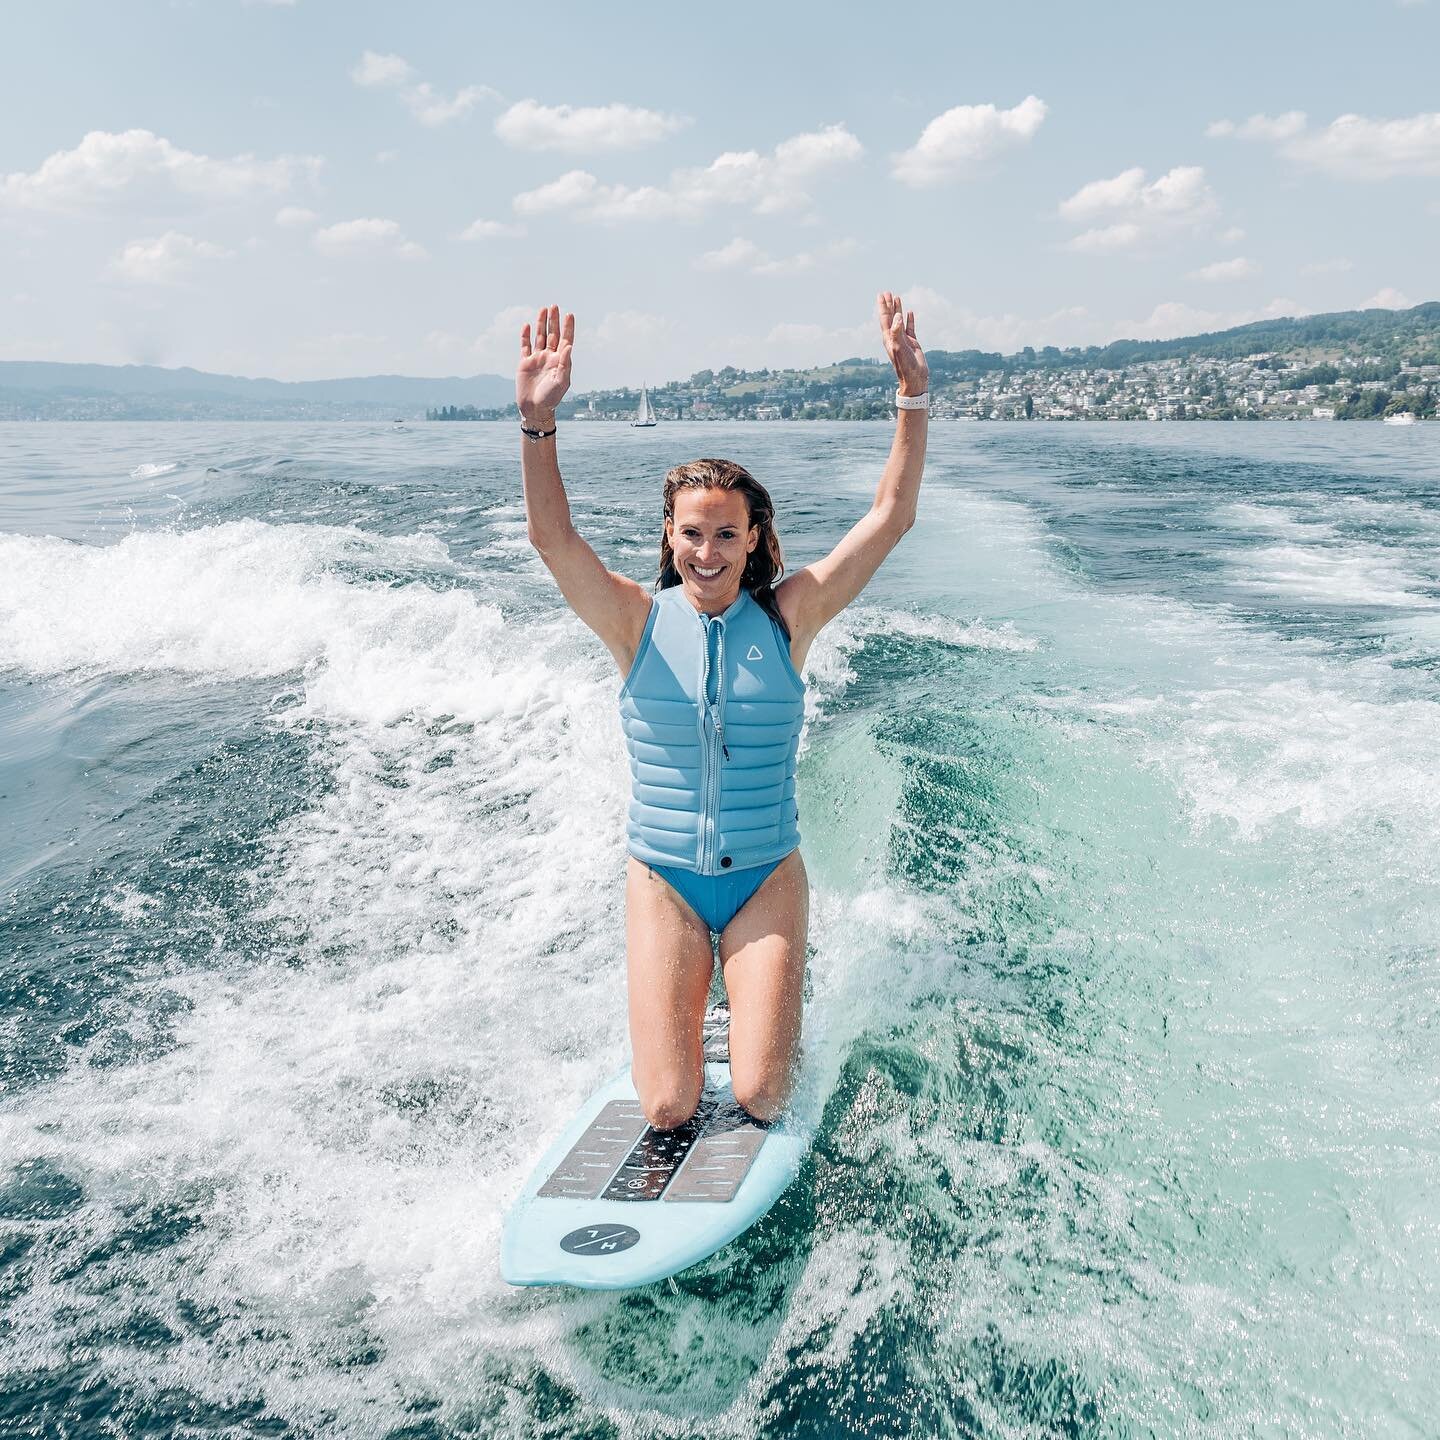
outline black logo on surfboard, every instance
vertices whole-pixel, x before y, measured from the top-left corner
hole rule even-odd
[[[579,1255],[608,1255],[629,1249],[641,1239],[640,1231],[622,1224],[602,1223],[580,1228],[569,1233],[560,1240],[561,1248],[566,1252]]]

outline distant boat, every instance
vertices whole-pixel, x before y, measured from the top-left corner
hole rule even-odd
[[[656,426],[657,422],[653,408],[649,401],[646,388],[642,385],[641,396],[635,419],[631,422],[633,428],[650,428]]]
[[[1383,417],[1383,424],[1397,426],[1417,424],[1417,417],[1413,412],[1399,412],[1395,414]]]
[[[392,420],[392,430],[403,430],[406,428],[403,419],[397,418]]]

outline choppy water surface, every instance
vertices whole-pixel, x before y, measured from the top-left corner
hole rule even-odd
[[[508,1290],[495,1267],[501,1217],[553,1128],[624,1056],[622,756],[609,655],[565,609],[526,541],[510,427],[0,426],[0,1306],[0,1430],[28,1435],[641,1436],[1433,1436],[1440,1318],[1440,426],[936,426],[919,523],[866,594],[815,646],[800,806],[814,895],[806,1089],[824,1112],[814,1156],[784,1201],[743,1241],[672,1283],[621,1296]],[[660,473],[699,452],[739,458],[773,487],[792,565],[820,556],[866,506],[889,440],[884,425],[570,428],[563,452],[577,522],[613,569],[654,573]]]

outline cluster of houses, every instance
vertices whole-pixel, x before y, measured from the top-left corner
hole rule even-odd
[[[1357,392],[1384,391],[1388,396],[1412,394],[1417,413],[1434,413],[1433,395],[1440,390],[1440,364],[1389,364],[1376,356],[1355,356],[1329,362],[1337,377],[1327,383],[1298,383],[1316,374],[1305,361],[1264,354],[1237,360],[1195,357],[1129,363],[1122,368],[1019,367],[967,375],[937,375],[932,380],[932,417],[943,420],[1148,420],[1261,418],[1330,420],[1342,415]],[[889,415],[895,383],[887,365],[847,362],[844,372],[709,372],[650,392],[650,402],[659,420],[873,419]],[[582,400],[575,418],[583,420],[627,420],[636,401],[630,391],[601,392]],[[1372,379],[1377,369],[1388,372],[1388,378]]]
[[[1403,366],[1387,379],[1347,378],[1346,369],[1365,375],[1383,363],[1376,356],[1334,362],[1340,376],[1332,382],[1295,384],[1309,373],[1304,366],[1287,366],[1267,354],[1239,360],[1171,359],[1130,364],[1122,369],[1076,369],[1001,375],[957,384],[933,409],[945,418],[1008,419],[1170,419],[1243,418],[1332,420],[1355,392],[1412,393],[1417,407],[1428,402],[1428,393],[1440,384],[1440,365]]]

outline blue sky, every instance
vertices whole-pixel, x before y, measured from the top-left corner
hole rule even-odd
[[[876,289],[898,289],[914,307],[927,346],[1000,348],[1187,333],[1265,316],[1440,298],[1440,0],[1067,5],[904,7],[400,4],[241,0],[50,1],[5,7],[0,82],[0,358],[145,362],[293,378],[381,372],[509,373],[519,315],[550,299],[578,312],[576,387],[664,380],[704,366],[798,364],[879,351],[870,314]]]

